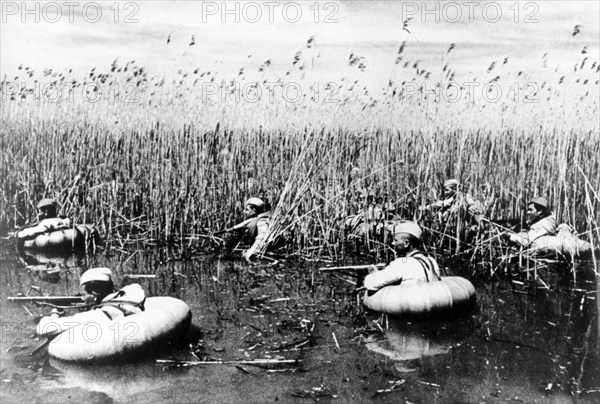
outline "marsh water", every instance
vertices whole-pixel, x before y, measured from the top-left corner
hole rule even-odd
[[[476,276],[466,267],[449,268],[451,273],[471,278],[477,290],[478,308],[457,318],[445,321],[408,323],[365,312],[354,292],[353,278],[339,273],[319,272],[317,268],[332,263],[278,260],[249,265],[236,255],[196,255],[169,248],[114,249],[87,256],[54,257],[42,255],[19,256],[9,244],[3,244],[0,262],[2,332],[0,365],[1,403],[217,403],[312,402],[359,403],[365,402],[424,403],[588,403],[600,402],[600,372],[598,338],[598,292],[592,263],[547,266],[538,272],[548,288],[523,276],[506,276],[491,280]],[[32,355],[32,351],[43,342],[34,336],[35,321],[50,308],[6,302],[9,295],[71,295],[77,293],[79,276],[87,267],[104,266],[112,268],[119,286],[134,282],[142,284],[148,296],[170,295],[188,302],[193,314],[192,325],[185,339],[135,363],[81,366],[50,359],[44,349]],[[160,363],[157,359],[195,362]]]

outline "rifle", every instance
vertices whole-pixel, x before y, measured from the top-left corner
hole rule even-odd
[[[65,304],[80,303],[84,302],[82,296],[18,296],[14,297],[9,297],[6,299],[10,302],[21,303],[32,303],[45,302],[47,303],[52,302],[61,304]]]
[[[228,229],[219,231],[214,233],[215,237],[216,236],[227,233],[244,229],[251,221],[255,220],[255,218],[250,218]]]
[[[56,306],[50,302],[65,304],[80,303],[84,302],[82,296],[15,296],[6,298],[11,302],[21,302],[25,303],[30,302],[34,302],[47,305],[54,307],[58,307],[66,309],[71,307],[61,306]],[[57,332],[51,335],[48,335],[46,340],[36,347],[29,355],[33,356],[47,346],[61,332]],[[93,305],[84,305],[78,306],[76,305],[71,308],[87,307],[87,306],[91,307]]]
[[[505,232],[513,232],[515,231],[511,229],[501,225],[485,217],[481,217],[480,221],[483,222],[487,223],[494,226],[499,229],[503,230]]]
[[[319,271],[331,271],[346,270],[350,270],[369,269],[375,267],[379,270],[379,269],[383,269],[386,265],[387,264],[380,263],[379,264],[363,265],[344,266],[334,267],[325,267],[319,268]]]

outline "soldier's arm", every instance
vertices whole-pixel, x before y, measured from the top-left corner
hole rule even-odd
[[[380,289],[385,286],[392,284],[401,284],[403,277],[401,268],[397,267],[393,262],[383,269],[379,271],[373,271],[366,276],[363,282],[365,288],[370,291],[375,291]]]
[[[422,211],[426,210],[435,209],[439,209],[443,207],[444,206],[444,202],[443,200],[439,200],[434,202],[433,202],[430,204],[421,207],[418,209]]]
[[[469,213],[470,214],[474,216],[477,215],[481,215],[485,212],[484,204],[470,196],[467,196],[466,200],[467,204],[467,209]]]
[[[508,238],[509,238],[510,242],[517,244],[523,247],[527,247],[532,239],[531,240],[529,232],[523,232],[519,233],[515,233],[509,234]]]
[[[17,237],[21,239],[28,239],[33,238],[41,234],[48,232],[50,229],[46,226],[41,223],[34,226],[26,228],[20,231],[16,232]]]

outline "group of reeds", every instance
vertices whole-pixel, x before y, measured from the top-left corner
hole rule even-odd
[[[8,231],[35,219],[37,200],[52,196],[61,203],[61,213],[78,223],[94,223],[110,242],[152,241],[188,243],[190,236],[209,235],[240,221],[243,201],[252,195],[264,198],[274,207],[273,230],[292,234],[291,249],[305,255],[338,257],[344,240],[343,221],[352,211],[348,198],[360,189],[372,190],[399,206],[408,220],[419,206],[439,197],[444,179],[459,178],[464,191],[485,202],[491,218],[521,218],[528,199],[535,196],[547,196],[559,221],[570,223],[586,239],[599,245],[600,136],[598,132],[598,83],[580,70],[554,78],[548,75],[536,94],[537,103],[512,99],[507,91],[498,102],[488,102],[480,96],[452,102],[425,94],[408,97],[401,78],[435,86],[432,76],[416,63],[397,62],[388,86],[378,96],[361,84],[369,68],[352,67],[335,85],[337,103],[311,99],[310,92],[296,102],[277,98],[271,103],[265,95],[258,103],[239,100],[228,94],[245,73],[228,81],[199,69],[178,72],[168,79],[149,76],[148,71],[132,62],[120,67],[116,61],[106,72],[93,71],[74,85],[77,90],[92,82],[105,94],[94,103],[75,90],[73,98],[55,102],[37,101],[27,87],[5,102],[1,112],[0,227]],[[492,80],[509,89],[509,77],[527,76],[522,72],[511,75],[505,59],[481,74],[483,84]],[[31,79],[72,83],[74,79],[47,69],[40,75],[27,68],[17,73]],[[299,81],[307,71],[300,54],[280,83]],[[104,85],[129,83],[135,102],[124,103],[125,92],[108,97]],[[202,94],[202,83],[217,82],[224,90],[225,97]],[[270,64],[259,69],[266,81]],[[402,46],[397,57],[408,58]]]

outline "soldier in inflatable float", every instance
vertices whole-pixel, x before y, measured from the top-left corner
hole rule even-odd
[[[410,283],[414,283],[420,281],[424,281],[428,282],[440,280],[440,272],[436,259],[421,251],[422,245],[422,231],[419,225],[414,222],[404,222],[395,224],[390,230],[394,236],[393,244],[397,258],[384,268],[378,271],[375,266],[373,271],[366,276],[363,283],[364,287],[370,292],[374,292],[386,286]]]

